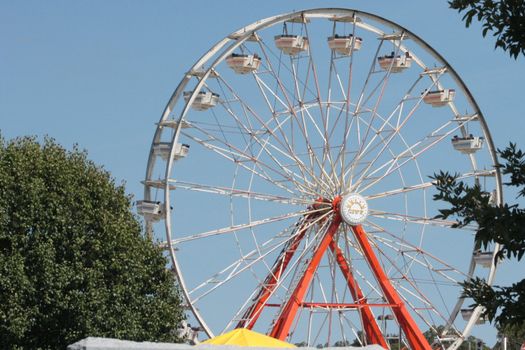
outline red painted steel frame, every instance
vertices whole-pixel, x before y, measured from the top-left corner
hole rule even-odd
[[[289,299],[284,306],[269,335],[277,339],[284,340],[288,335],[299,307],[322,306],[317,303],[305,303],[304,298],[316,271],[328,247],[332,252],[346,280],[352,296],[355,302],[354,306],[358,308],[363,322],[363,327],[369,344],[377,344],[388,349],[386,341],[380,330],[372,312],[368,303],[355,279],[346,259],[334,239],[342,220],[338,210],[340,198],[338,197],[333,201],[334,214],[330,226],[314,252],[307,268]],[[390,306],[412,350],[431,350],[430,346],[411,316],[383,270],[369,242],[365,232],[361,225],[351,227],[355,236],[371,269],[379,284],[388,303],[379,306]],[[305,234],[306,230],[303,226],[309,221],[306,220],[299,232],[289,246],[284,249],[271,272],[267,277],[252,305],[245,313],[242,320],[238,323],[237,328],[244,327],[251,329],[256,322],[263,308],[270,305],[266,303],[276,287],[279,280],[293,256]],[[338,306],[334,304],[326,303],[326,307]]]
[[[259,317],[263,308],[265,307],[268,300],[277,286],[277,284],[293,256],[306,232],[306,226],[310,220],[306,219],[301,226],[298,233],[288,246],[283,249],[271,272],[265,279],[259,291],[252,304],[243,315],[242,320],[238,322],[236,328],[244,328],[252,329]]]
[[[336,212],[329,227],[314,253],[304,274],[301,278],[292,295],[287,302],[275,323],[269,335],[277,339],[284,340],[288,335],[296,314],[303,301],[308,288],[323,256],[338,229],[341,222],[341,218],[338,212]]]
[[[412,350],[431,350],[431,347],[423,335],[416,323],[412,318],[387,276],[383,270],[368,240],[366,233],[360,224],[357,226],[352,226],[352,229],[366,259],[380,286],[387,301],[391,304],[397,305],[392,310]]]
[[[330,248],[335,257],[338,264],[346,280],[352,296],[356,304],[360,306],[358,309],[363,323],[363,329],[367,338],[368,344],[377,344],[382,346],[383,348],[388,349],[387,343],[383,336],[379,327],[375,320],[375,318],[359,286],[355,280],[351,269],[341,250],[333,238],[330,244]]]

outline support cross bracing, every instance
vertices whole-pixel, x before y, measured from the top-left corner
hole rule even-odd
[[[405,306],[404,303],[397,293],[381,266],[379,261],[376,256],[368,239],[366,233],[361,225],[352,226],[352,230],[373,273],[382,290],[383,294],[389,303],[396,305],[392,309],[398,323],[404,334],[411,349],[416,350],[431,350],[431,347]]]
[[[281,312],[275,321],[269,335],[280,340],[285,340],[288,336],[298,310],[303,307],[346,308],[355,308],[359,312],[368,344],[377,344],[385,348],[389,346],[376,321],[371,309],[373,306],[390,307],[411,349],[416,350],[431,350],[430,346],[394,288],[380,264],[361,225],[351,226],[355,237],[381,289],[386,300],[385,304],[369,304],[353,275],[351,266],[334,238],[342,222],[339,210],[340,197],[336,197],[332,203],[333,212],[330,225],[315,250],[304,272],[290,297],[282,307]],[[308,215],[298,227],[294,238],[285,246],[250,306],[238,323],[236,328],[253,328],[262,311],[266,307],[278,306],[267,302],[278,285],[280,280],[309,228],[308,222],[314,218]],[[322,259],[328,248],[331,251],[346,281],[355,304],[309,303],[303,300]]]
[[[307,230],[309,220],[308,216],[299,227],[295,236],[282,250],[271,271],[264,281],[251,306],[247,309],[242,318],[237,325],[236,328],[245,328],[252,329],[260,315],[268,300],[277,286],[280,279],[288,265],[299,245]]]

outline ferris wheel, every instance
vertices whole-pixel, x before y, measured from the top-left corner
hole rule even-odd
[[[348,344],[355,339],[359,344],[378,344],[388,349],[394,343],[413,349],[429,349],[435,344],[447,349],[456,349],[477,324],[483,323],[480,308],[468,309],[469,301],[462,298],[460,282],[478,276],[492,283],[496,268],[493,260],[497,245],[483,249],[474,243],[475,225],[454,229],[453,222],[435,218],[442,203],[433,202],[434,185],[430,176],[442,169],[456,174],[467,183],[479,185],[494,204],[502,202],[501,181],[492,140],[483,115],[462,80],[444,58],[418,36],[389,20],[356,10],[328,8],[299,11],[257,21],[220,40],[191,67],[175,89],[157,125],[149,155],[144,185],[144,200],[137,201],[137,211],[144,216],[148,234],[165,232],[165,247],[192,320],[210,337],[235,328],[253,329],[276,338],[308,346]],[[429,342],[422,333],[430,328],[437,335]]]

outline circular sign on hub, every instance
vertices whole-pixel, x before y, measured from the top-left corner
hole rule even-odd
[[[344,196],[341,201],[340,206],[340,213],[344,221],[350,225],[358,225],[365,221],[368,214],[368,206],[366,200],[360,195],[356,193],[351,193]]]

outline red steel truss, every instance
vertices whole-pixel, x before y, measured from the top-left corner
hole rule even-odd
[[[360,306],[358,310],[362,320],[363,326],[363,330],[367,338],[369,344],[377,344],[386,349],[388,348],[387,342],[383,336],[372,312],[359,286],[355,280],[351,269],[341,250],[333,239],[330,243],[330,248],[346,280],[352,296],[355,302]]]
[[[431,350],[431,347],[423,335],[416,323],[413,319],[382,268],[372,248],[362,225],[352,226],[354,234],[373,273],[382,290],[383,294],[389,303],[396,305],[392,310],[401,328],[404,333],[408,343],[413,350]]]
[[[269,335],[277,339],[283,340],[287,337],[296,314],[304,299],[304,297],[321,260],[333,237],[337,231],[341,222],[341,218],[339,214],[335,214],[327,231],[317,247],[304,273],[292,294],[290,298],[289,298],[280,315],[274,324],[273,328]]]
[[[243,315],[241,321],[240,320],[235,328],[245,328],[252,329],[271,295],[278,284],[278,282],[286,269],[307,230],[309,220],[307,218],[298,229],[297,233],[293,239],[284,247],[274,265],[270,274],[266,277],[264,282],[250,307],[246,311]]]
[[[430,346],[391,283],[376,256],[364,230],[361,225],[352,226],[353,233],[381,289],[386,300],[384,304],[369,304],[353,275],[350,265],[334,238],[342,221],[339,211],[340,197],[336,197],[332,203],[333,214],[328,229],[315,249],[306,269],[285,305],[276,305],[267,303],[303,238],[313,217],[307,217],[298,228],[295,237],[285,246],[250,306],[243,315],[242,320],[237,324],[237,328],[245,327],[251,329],[255,324],[264,307],[282,306],[282,310],[275,322],[269,335],[278,339],[285,340],[288,335],[298,310],[302,307],[347,308],[356,308],[360,314],[363,325],[363,329],[369,344],[377,344],[388,349],[388,345],[371,311],[371,306],[390,307],[405,336],[410,348],[414,350],[431,350]],[[320,263],[328,248],[330,249],[346,281],[355,304],[327,303],[319,303],[305,302],[304,298]]]

